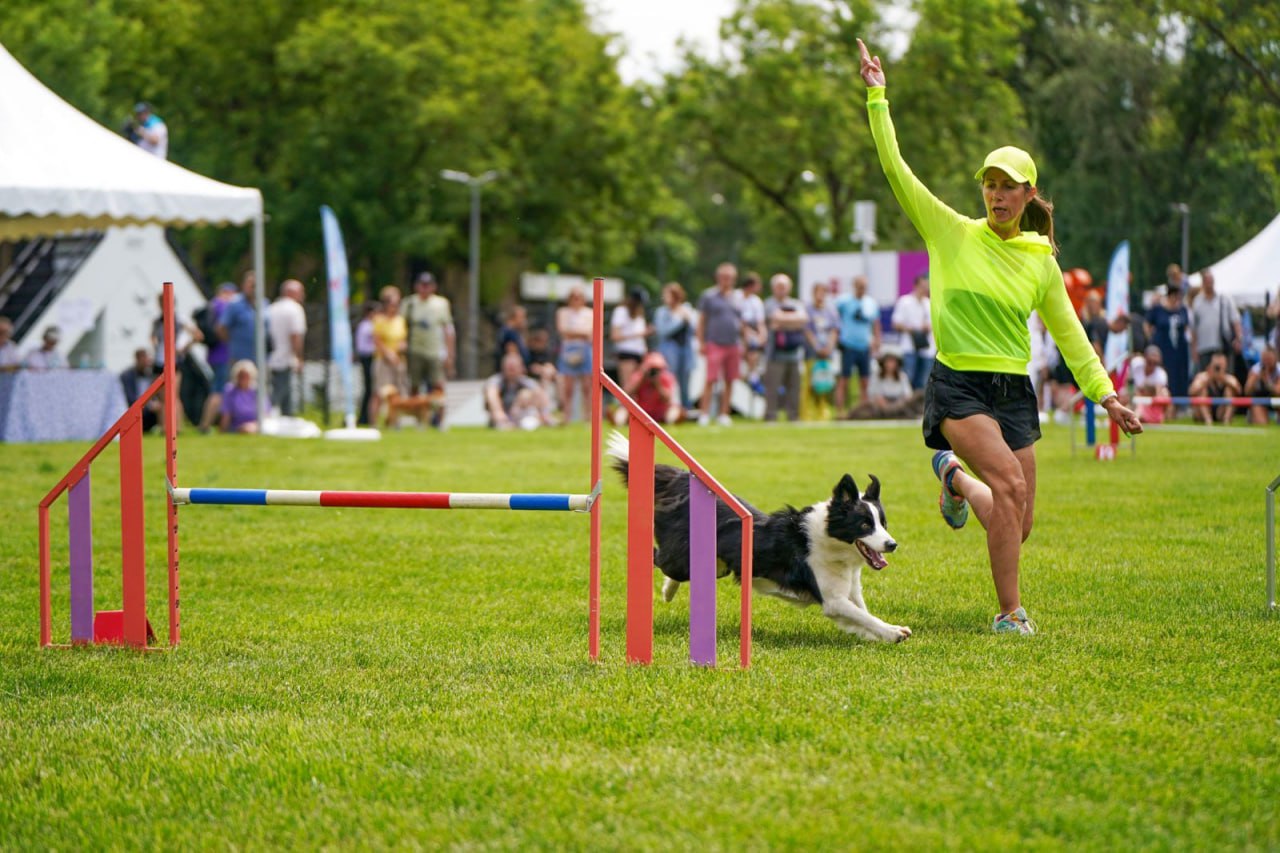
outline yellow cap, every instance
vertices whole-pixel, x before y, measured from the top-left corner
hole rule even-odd
[[[1012,146],[1005,146],[994,150],[988,154],[982,166],[975,175],[975,179],[981,180],[988,169],[994,167],[1002,170],[1019,183],[1028,183],[1034,187],[1037,179],[1037,170],[1034,162],[1029,153],[1022,149]]]

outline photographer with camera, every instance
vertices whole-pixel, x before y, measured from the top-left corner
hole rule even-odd
[[[918,390],[923,388],[932,369],[936,353],[932,327],[928,276],[919,275],[914,279],[911,292],[900,297],[895,305],[891,320],[892,328],[901,334],[900,345],[905,356],[904,364],[913,388]]]
[[[666,360],[659,351],[651,351],[645,355],[638,369],[633,373],[624,389],[646,413],[659,423],[669,425],[680,422],[684,416],[684,410],[677,395],[677,385],[675,377],[668,368]],[[625,407],[619,407],[613,416],[615,424],[622,427],[629,421],[629,413]]]
[[[148,103],[140,102],[135,105],[133,118],[127,121],[123,129],[124,136],[130,141],[149,153],[163,159],[167,159],[168,141],[167,125],[159,116],[155,115]]]

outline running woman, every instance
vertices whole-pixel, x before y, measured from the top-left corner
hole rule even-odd
[[[976,174],[987,214],[982,220],[964,217],[933,196],[909,169],[899,151],[885,93],[886,78],[879,57],[872,58],[860,38],[861,74],[866,84],[869,121],[881,164],[897,200],[925,242],[930,256],[931,314],[938,358],[926,384],[923,429],[926,445],[936,451],[932,468],[941,481],[940,506],[945,521],[956,530],[966,523],[970,506],[987,532],[987,547],[1000,610],[992,625],[996,633],[1035,634],[1035,627],[1022,606],[1019,590],[1019,550],[1033,527],[1036,473],[1033,443],[1041,437],[1035,394],[1027,372],[1030,350],[1027,316],[1037,310],[1086,396],[1099,403],[1126,434],[1143,432],[1138,416],[1120,403],[1112,383],[1073,312],[1056,258],[1051,202],[1038,195],[1036,166],[1029,153],[1009,145],[992,151]]]

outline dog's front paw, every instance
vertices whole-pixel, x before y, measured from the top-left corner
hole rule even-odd
[[[883,642],[892,643],[897,643],[902,642],[909,638],[912,634],[911,628],[904,626],[886,625],[878,633],[878,639]]]

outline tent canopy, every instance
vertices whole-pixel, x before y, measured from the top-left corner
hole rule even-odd
[[[130,224],[195,225],[244,225],[261,218],[263,206],[260,191],[217,182],[150,154],[81,113],[43,85],[0,45],[0,240],[24,239],[78,230]]]
[[[1263,230],[1237,250],[1221,260],[1208,266],[1213,272],[1216,291],[1231,296],[1237,305],[1263,305],[1269,296],[1274,299],[1280,289],[1280,215],[1277,215]],[[1197,273],[1188,277],[1190,283],[1194,288],[1200,285],[1201,275]]]

